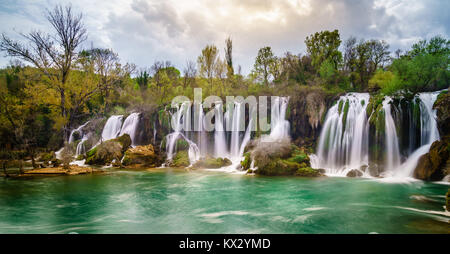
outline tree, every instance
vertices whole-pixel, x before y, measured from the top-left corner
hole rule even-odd
[[[208,45],[202,50],[202,54],[199,56],[197,61],[199,66],[200,75],[204,77],[205,78],[207,78],[211,88],[212,90],[212,79],[214,74],[215,66],[217,62],[218,54],[218,50],[216,46],[214,45]]]
[[[341,42],[339,32],[337,29],[332,32],[325,30],[327,31],[316,32],[315,34],[311,35],[306,38],[305,43],[307,47],[307,51],[310,55],[312,60],[312,65],[318,70],[323,62],[328,59],[333,63],[335,69],[337,69],[339,64],[342,60],[342,54],[338,49]]]
[[[232,42],[231,37],[228,37],[225,41],[226,46],[225,51],[225,58],[227,66],[227,77],[230,79],[234,74],[233,64],[232,55]]]
[[[60,97],[60,113],[63,120],[62,128],[64,133],[64,137],[68,137],[70,125],[66,100],[66,91],[71,88],[67,86],[67,81],[70,73],[77,58],[76,49],[87,39],[86,30],[82,22],[82,14],[77,15],[72,12],[71,5],[64,8],[58,4],[52,11],[47,11],[47,19],[50,23],[55,31],[55,35],[46,34],[36,31],[31,32],[28,34],[20,34],[28,41],[29,46],[13,40],[3,34],[0,43],[0,50],[5,52],[9,56],[18,58],[31,64],[40,70],[49,80],[48,84],[49,88],[56,90]]]
[[[197,75],[197,71],[195,63],[192,61],[187,61],[185,66],[183,70],[184,82],[184,87],[191,86],[192,86],[195,81],[195,76]]]
[[[262,78],[263,82],[267,86],[271,74],[270,69],[271,67],[274,63],[276,59],[272,52],[271,47],[267,46],[266,47],[260,48],[258,52],[258,54],[255,60],[253,73],[259,78]]]
[[[139,86],[141,90],[146,90],[150,81],[150,72],[146,69],[145,68],[140,70],[137,77],[136,76],[136,81]]]
[[[124,66],[121,65],[119,59],[118,54],[109,49],[94,48],[89,50],[83,50],[79,55],[80,70],[82,70],[86,72],[91,71],[96,75],[98,75],[98,83],[93,88],[86,99],[88,99],[98,91],[100,92],[105,102],[103,108],[103,112],[107,112],[109,109],[109,100],[110,94],[121,82],[124,77],[134,71],[134,66],[127,64]]]

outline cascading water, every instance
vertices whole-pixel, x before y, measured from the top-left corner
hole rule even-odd
[[[138,124],[139,124],[140,113],[133,113],[129,115],[125,120],[118,136],[123,136],[121,135],[126,134],[130,135],[131,141],[132,141],[132,145],[133,147],[137,145],[137,140],[136,140]]]
[[[81,138],[80,142],[77,145],[76,149],[76,153],[75,155],[77,156],[82,154],[85,153],[85,142],[89,139],[90,135],[90,133],[87,133],[83,131],[83,129],[89,122],[88,120],[87,122],[75,129],[71,131],[71,133],[69,137],[69,144],[74,142],[75,141],[75,133],[79,133],[78,134]]]
[[[401,161],[396,126],[392,117],[391,110],[391,103],[392,99],[390,97],[386,97],[382,104],[385,116],[385,132],[386,154],[385,171],[393,171],[399,167]]]
[[[439,140],[439,132],[437,127],[436,118],[436,112],[433,108],[433,105],[441,91],[437,91],[435,92],[430,92],[420,93],[418,96],[420,100],[420,115],[421,141],[420,139],[421,146],[417,149],[408,157],[406,161],[399,166],[399,170],[397,170],[392,173],[393,177],[398,178],[408,178],[412,177],[414,169],[417,165],[418,161],[422,155],[428,152],[431,146],[434,141]]]
[[[362,166],[368,164],[368,122],[366,114],[366,108],[370,98],[369,94],[365,93],[351,93],[340,97],[335,105],[331,107],[326,116],[322,131],[320,135],[318,147],[317,156],[311,156],[311,165],[315,168],[323,168],[329,174],[345,175],[349,169],[358,169]]]
[[[102,134],[102,141],[110,140],[115,138],[120,134],[123,120],[123,116],[121,115],[114,115],[110,117],[109,117],[103,129]]]
[[[191,164],[200,158],[200,151],[197,145],[186,137],[182,132],[186,130],[190,130],[190,125],[191,123],[190,118],[191,102],[185,102],[178,106],[176,111],[172,117],[172,125],[174,132],[167,135],[166,138],[166,148],[167,158],[169,161],[172,160],[174,155],[176,151],[176,146],[177,140],[181,138],[188,142],[189,147],[188,151],[189,159]]]
[[[235,104],[233,112],[233,116],[231,134],[230,155],[233,158],[239,157],[240,145],[240,139],[241,121],[243,117],[243,112],[245,108],[242,107],[243,103],[235,102]]]
[[[366,109],[370,96],[366,93],[350,93],[340,97],[336,104],[329,109],[319,139],[317,154],[310,156],[312,168],[324,168],[327,174],[336,175],[345,175],[350,169],[359,169],[364,165],[369,165],[369,124]],[[384,170],[383,177],[406,179],[411,177],[419,159],[422,155],[428,152],[432,143],[440,138],[436,122],[436,112],[432,108],[440,91],[428,93],[421,93],[416,96],[420,111],[418,116],[407,111],[407,123],[419,122],[420,126],[412,126],[408,136],[413,139],[406,146],[404,156],[408,156],[402,164],[402,150],[399,144],[399,137],[397,133],[398,126],[392,114],[394,105],[392,97],[385,97],[382,103],[382,110],[384,117],[384,137],[382,135],[384,146],[380,149],[384,150],[384,165],[380,165]],[[395,108],[397,115],[406,114],[401,109]],[[419,129],[420,136],[416,139],[414,127]],[[412,150],[413,144],[421,144],[418,148]],[[407,103],[408,107],[412,107],[415,103]],[[365,171],[364,176],[370,176]]]
[[[271,114],[271,133],[267,136],[263,136],[263,141],[277,141],[282,139],[289,138],[289,130],[290,126],[289,121],[285,119],[289,98],[290,97],[272,97]]]
[[[223,108],[221,103],[217,103],[215,106],[216,114],[214,115],[218,117],[215,118],[215,126],[214,141],[215,153],[214,153],[216,157],[228,157],[229,155],[228,151],[227,150],[227,144],[225,135],[225,131],[223,117]],[[229,119],[229,115],[227,111],[227,115],[226,119]]]

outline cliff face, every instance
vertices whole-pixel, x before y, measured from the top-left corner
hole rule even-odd
[[[314,90],[306,90],[300,91],[296,94],[292,95],[289,102],[288,119],[290,123],[290,135],[295,145],[309,147],[315,150],[315,145],[320,133],[321,128],[325,118],[327,111],[331,105],[338,97],[326,94],[323,90],[318,89]]]

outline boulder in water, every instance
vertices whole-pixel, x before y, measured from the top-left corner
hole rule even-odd
[[[93,165],[105,165],[111,163],[114,159],[119,162],[123,156],[125,152],[131,144],[131,137],[127,134],[125,134],[115,139],[108,140],[102,143],[90,150],[86,154],[86,164]]]
[[[359,170],[357,169],[353,169],[349,171],[346,175],[348,177],[360,177],[364,174]]]
[[[202,168],[219,168],[227,166],[229,166],[233,163],[227,158],[217,158],[207,157],[209,158],[205,158],[198,161],[193,165],[193,168],[201,169]]]
[[[172,160],[169,164],[170,166],[177,167],[187,167],[190,165],[189,154],[188,156],[188,151],[184,150],[185,151],[178,151]]]
[[[149,145],[139,146],[133,147],[135,148],[130,148],[126,151],[122,161],[122,164],[126,166],[135,165],[143,166],[146,167],[157,167],[161,165],[163,161],[163,160],[162,156],[158,155],[157,150],[156,152],[154,148],[150,143]]]
[[[415,178],[423,180],[432,181],[438,181],[443,179],[446,174],[450,173],[450,137],[445,137],[441,140],[435,141],[431,146],[429,152],[421,156],[415,169],[413,174]]]

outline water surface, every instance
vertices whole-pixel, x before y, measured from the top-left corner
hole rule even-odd
[[[420,182],[406,184],[383,183],[368,179],[355,179],[334,177],[314,178],[282,177],[260,177],[213,172],[179,172],[171,170],[147,171],[117,171],[104,175],[91,175],[69,176],[28,179],[0,179],[0,233],[449,233],[449,214],[444,212],[445,194],[449,188],[445,185]]]

